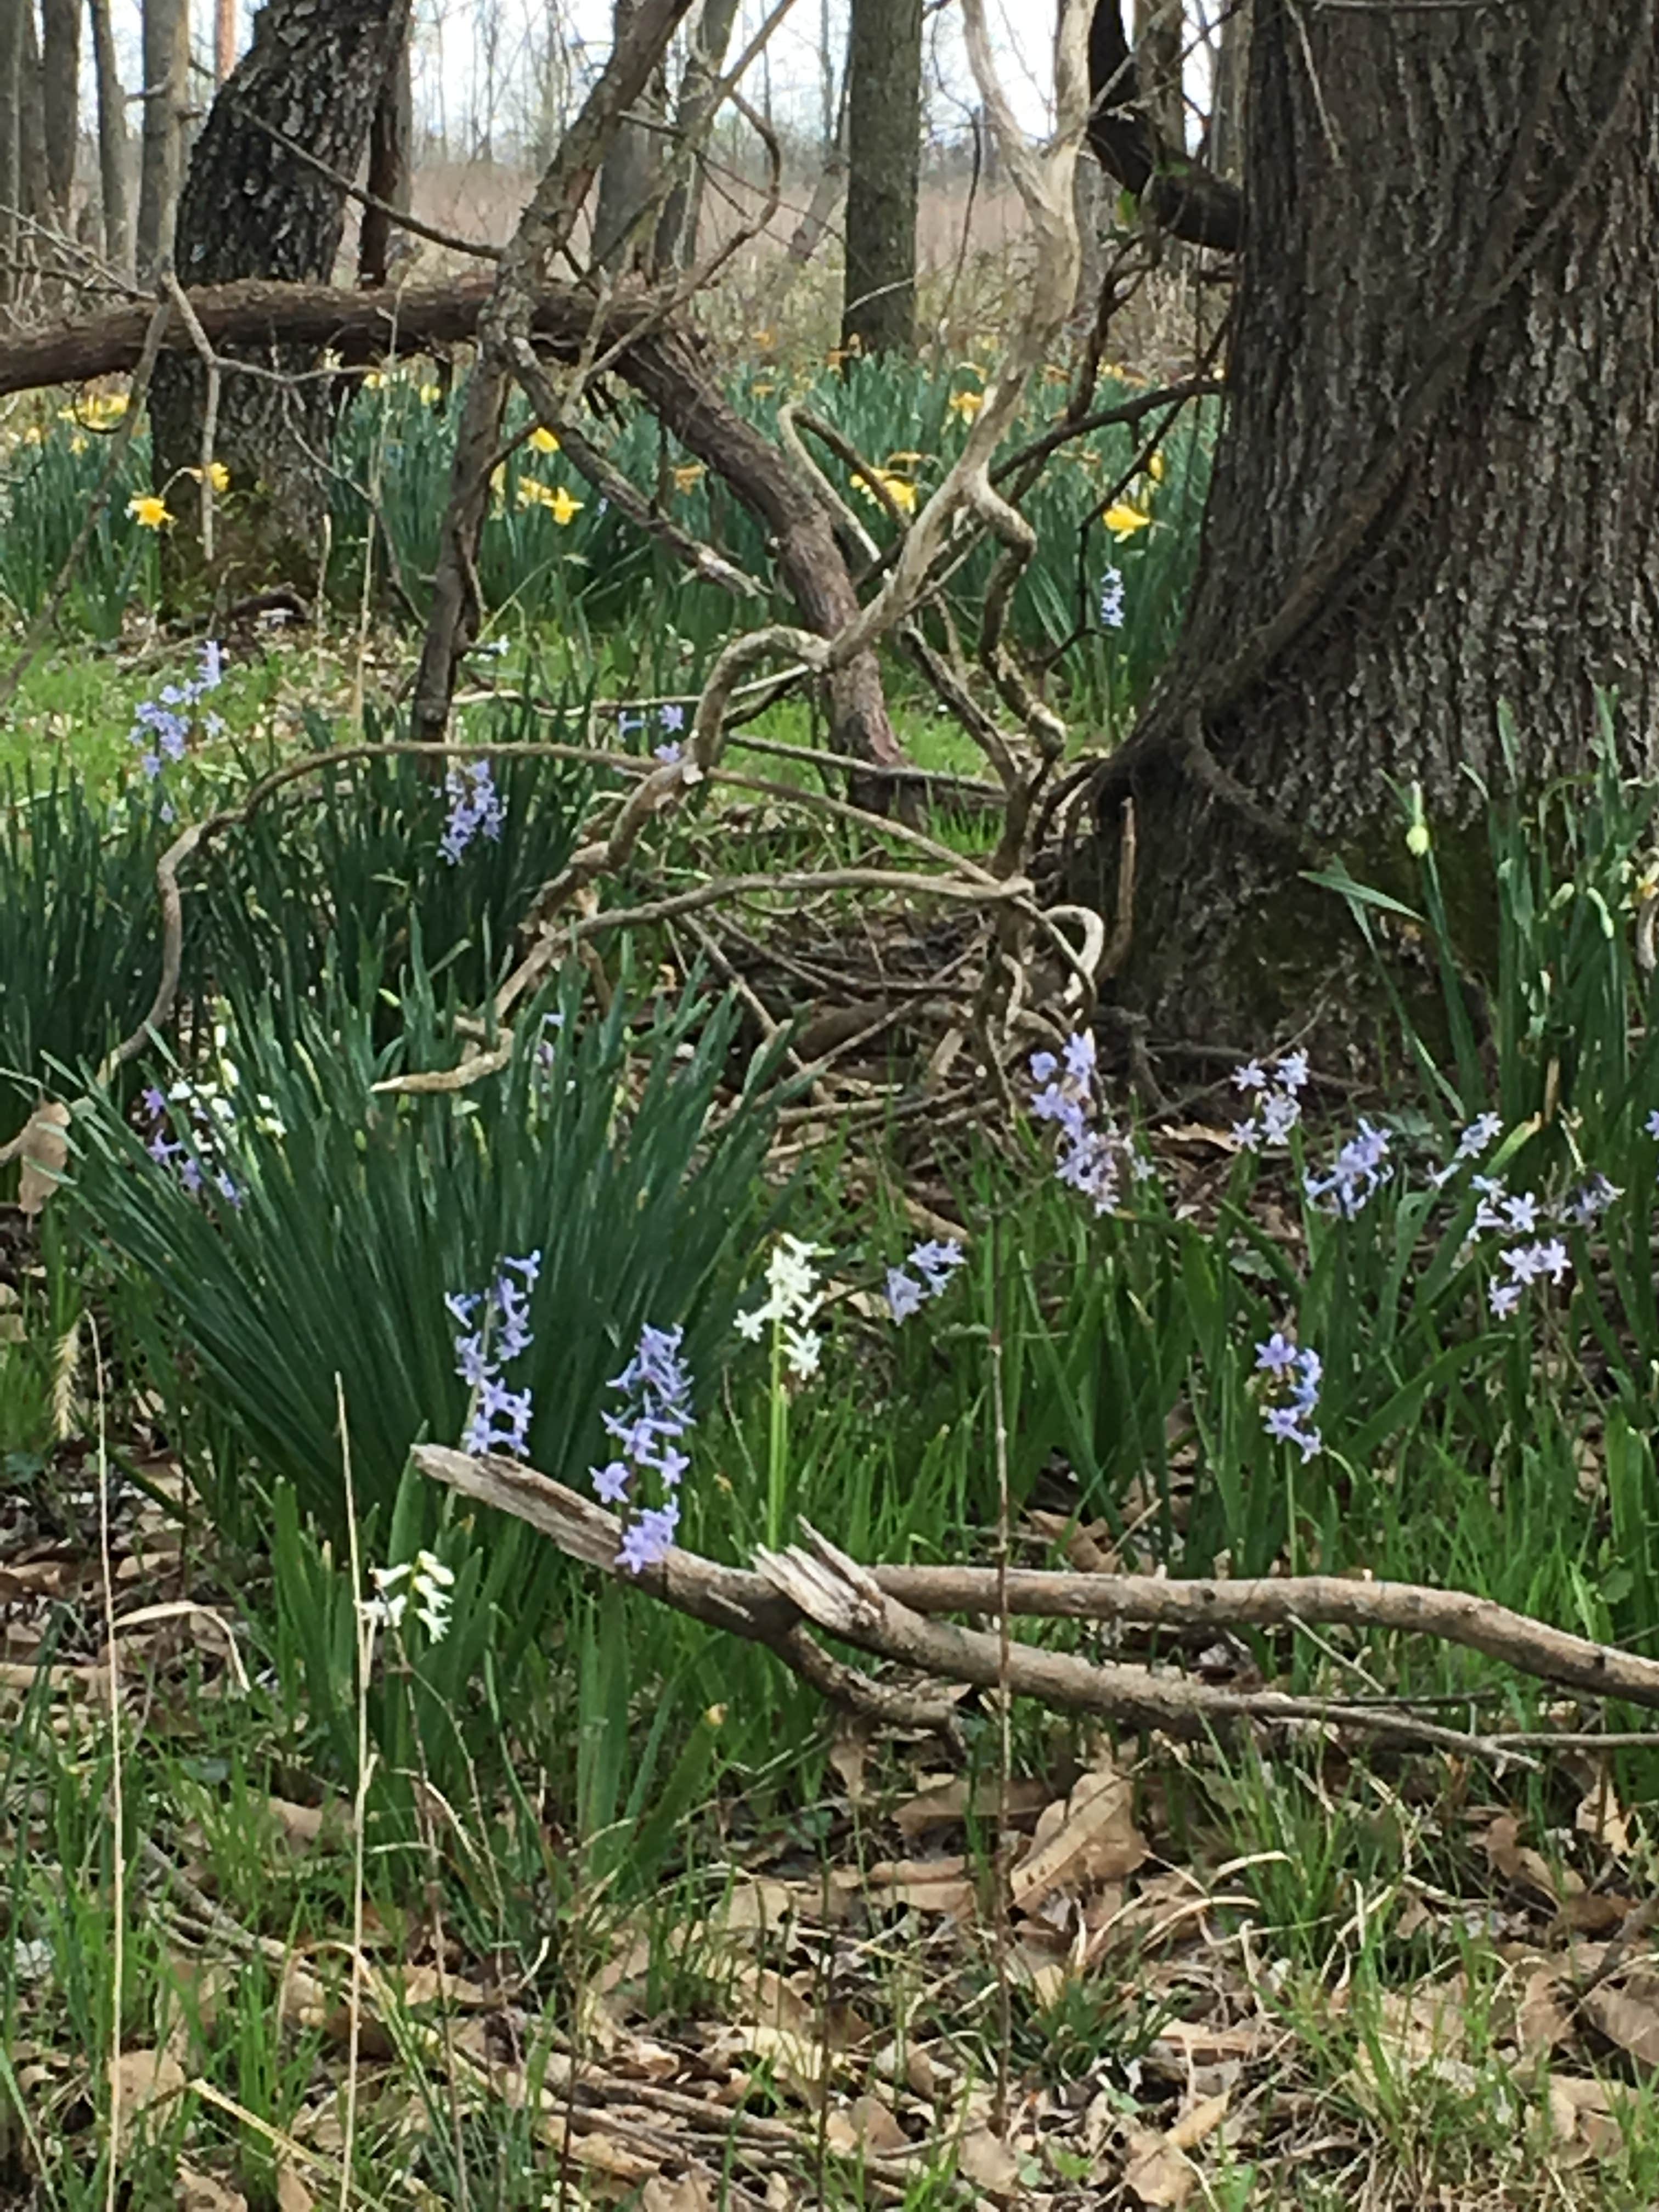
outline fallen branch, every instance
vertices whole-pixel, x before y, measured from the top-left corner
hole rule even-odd
[[[1501,1762],[1524,1762],[1517,1741],[1438,1727],[1398,1708],[1266,1691],[1233,1692],[1127,1663],[1100,1662],[1016,1641],[1005,1656],[997,1635],[930,1618],[945,1609],[994,1613],[1000,1577],[996,1570],[861,1567],[810,1529],[806,1546],[757,1553],[758,1572],[729,1567],[675,1547],[662,1563],[626,1577],[630,1586],[700,1620],[768,1647],[825,1693],[868,1712],[897,1694],[920,1713],[929,1703],[845,1668],[816,1681],[813,1669],[832,1665],[805,1634],[808,1621],[874,1656],[946,1681],[1033,1697],[1053,1708],[1094,1711],[1123,1725],[1185,1737],[1230,1736],[1251,1720],[1341,1728]],[[1411,1630],[1494,1656],[1535,1678],[1659,1706],[1659,1663],[1583,1640],[1465,1594],[1320,1577],[1231,1583],[1011,1571],[1006,1577],[1010,1616],[1132,1620],[1166,1626],[1323,1623]],[[443,1446],[417,1445],[411,1459],[425,1475],[529,1523],[568,1556],[618,1579],[622,1524],[616,1516],[534,1469],[503,1458],[477,1458]]]

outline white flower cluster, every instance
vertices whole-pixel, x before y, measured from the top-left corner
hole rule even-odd
[[[454,1571],[430,1553],[422,1549],[411,1560],[370,1571],[377,1595],[359,1603],[362,1618],[374,1626],[398,1629],[411,1605],[416,1617],[433,1643],[441,1642],[450,1628],[450,1592],[455,1580]]]
[[[824,1249],[787,1234],[780,1237],[767,1268],[768,1297],[761,1304],[736,1316],[736,1328],[745,1340],[757,1343],[768,1326],[780,1331],[784,1364],[792,1377],[805,1382],[818,1372],[822,1357],[822,1338],[808,1326],[823,1302],[812,1262]]]

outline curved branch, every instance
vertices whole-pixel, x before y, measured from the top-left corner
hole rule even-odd
[[[1243,205],[1237,188],[1161,139],[1141,106],[1135,64],[1125,35],[1121,0],[1096,0],[1089,31],[1089,87],[1091,104],[1086,138],[1091,150],[1108,175],[1138,197],[1144,210],[1166,233],[1188,243],[1235,252],[1243,241]]]

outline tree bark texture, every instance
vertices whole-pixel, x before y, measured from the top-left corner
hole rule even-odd
[[[738,11],[738,0],[707,0],[692,30],[690,51],[675,111],[675,138],[681,149],[700,136],[708,122],[721,70]],[[686,270],[696,260],[706,160],[700,147],[670,190],[658,227],[653,263],[657,271]]]
[[[411,205],[413,113],[410,37],[407,26],[402,45],[387,69],[370,127],[367,181],[368,192],[387,207],[407,212]],[[359,236],[358,282],[370,288],[385,283],[392,262],[409,240],[407,233],[399,233],[382,207],[365,206],[362,215]]]
[[[81,0],[41,0],[41,108],[46,181],[57,220],[67,230],[70,222],[79,131],[79,95]]]
[[[22,70],[27,0],[0,0],[0,299],[9,300],[15,294],[20,232],[19,216],[22,197],[21,122]]]
[[[139,276],[152,277],[173,252],[177,209],[184,169],[184,118],[187,100],[190,53],[187,0],[143,0],[143,93],[140,185],[135,250]]]
[[[1653,769],[1659,696],[1659,51],[1653,0],[1518,0],[1503,9],[1310,11],[1288,0],[1255,0],[1247,101],[1246,233],[1223,428],[1186,631],[1133,738],[1099,777],[1098,892],[1109,882],[1121,799],[1133,791],[1143,863],[1130,986],[1142,1004],[1188,1036],[1248,1036],[1305,1009],[1340,925],[1331,899],[1297,881],[1314,856],[1340,852],[1360,875],[1394,865],[1401,830],[1391,787],[1420,781],[1431,824],[1468,823],[1482,804],[1469,774],[1502,784],[1499,707],[1513,708],[1530,779],[1583,767],[1592,746],[1597,690],[1616,690],[1627,763]]]
[[[96,101],[100,184],[105,257],[115,269],[125,270],[130,264],[131,245],[126,169],[127,138],[124,97],[114,46],[109,0],[88,0],[92,32]]]
[[[921,153],[923,0],[852,0],[848,53],[847,242],[842,344],[869,354],[910,351],[915,343],[916,226]]]
[[[410,0],[270,0],[257,20],[252,44],[217,96],[194,150],[179,214],[176,260],[181,282],[206,286],[250,276],[302,283],[331,277],[343,237],[345,196],[325,175],[293,155],[260,125],[267,122],[337,173],[354,175],[362,160],[382,88],[404,43]],[[222,374],[216,454],[231,473],[222,553],[251,582],[289,581],[308,592],[317,582],[326,484],[319,457],[327,455],[333,405],[330,380]],[[151,394],[155,481],[177,519],[168,539],[171,584],[176,591],[191,574],[197,554],[194,488],[178,473],[198,466],[207,374],[199,362],[173,356],[158,363]],[[249,356],[295,377],[316,368],[314,355],[278,347]]]
[[[1182,151],[1186,145],[1183,82],[1184,9],[1182,0],[1133,0],[1133,48],[1141,104],[1147,120],[1165,146]]]
[[[667,106],[665,68],[659,63],[617,130],[600,171],[591,257],[594,266],[613,270],[629,268],[651,275],[656,224],[647,211],[660,182],[664,161]],[[614,47],[620,49],[642,12],[642,0],[613,0]]]
[[[1222,22],[1211,94],[1211,112],[1203,150],[1207,165],[1219,176],[1236,184],[1242,175],[1243,152],[1243,118],[1250,25],[1249,0],[1235,0]]]

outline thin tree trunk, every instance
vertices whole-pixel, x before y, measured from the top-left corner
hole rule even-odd
[[[628,265],[651,274],[655,226],[641,221],[658,188],[663,167],[666,107],[665,71],[659,64],[630,108],[635,119],[623,122],[601,169],[590,258],[595,267],[615,270]],[[641,10],[642,0],[613,0],[614,46],[620,48]]]
[[[675,137],[682,148],[699,136],[709,117],[715,90],[738,11],[738,0],[707,0],[694,30],[675,115]],[[653,258],[658,271],[684,270],[696,260],[705,172],[704,154],[699,150],[671,190],[658,227]]]
[[[184,116],[186,105],[190,52],[187,0],[143,0],[143,98],[140,187],[135,250],[140,277],[151,277],[173,252],[175,221],[184,168]]]
[[[100,188],[105,257],[116,270],[125,270],[129,265],[131,249],[126,168],[127,139],[124,97],[116,59],[109,0],[88,0],[96,93]]]
[[[1134,736],[1100,775],[1102,884],[1113,884],[1119,801],[1133,791],[1141,854],[1153,856],[1138,896],[1134,995],[1188,1036],[1246,1036],[1309,1012],[1328,980],[1334,910],[1299,878],[1318,854],[1338,854],[1362,877],[1404,866],[1395,790],[1419,782],[1433,835],[1454,854],[1481,805],[1479,784],[1505,781],[1499,713],[1513,708],[1529,781],[1584,766],[1595,739],[1597,693],[1616,692],[1624,760],[1651,773],[1659,700],[1659,50],[1653,0],[1516,0],[1504,10],[1308,10],[1288,0],[1256,0],[1247,97],[1246,235],[1229,374],[1230,406],[1218,451],[1198,575],[1183,637]]]
[[[260,127],[262,118],[337,173],[354,175],[362,160],[390,63],[404,42],[410,0],[270,0],[257,20],[252,44],[217,97],[195,146],[178,214],[176,258],[181,281],[193,286],[257,276],[300,282],[331,278],[341,245],[345,204],[342,190]],[[234,495],[219,533],[225,561],[263,584],[277,579],[314,589],[322,544],[332,399],[330,380],[313,375],[301,383],[252,376],[227,376],[221,384],[216,457],[229,470]],[[155,484],[177,519],[167,541],[171,592],[180,593],[199,559],[196,486],[179,472],[198,467],[206,373],[193,357],[168,356],[158,363],[151,394]],[[308,349],[256,349],[255,358],[299,374],[316,367]]]
[[[16,295],[22,193],[21,131],[21,112],[27,0],[0,0],[0,299],[9,301]]]
[[[42,0],[41,27],[42,52],[41,105],[46,184],[58,222],[66,231],[69,228],[79,136],[80,0]]]
[[[215,0],[215,84],[222,84],[234,71],[236,61],[237,30],[236,0]]]
[[[1169,149],[1180,152],[1186,145],[1182,70],[1184,12],[1182,0],[1134,0],[1134,52],[1140,101],[1148,120]]]
[[[1236,183],[1243,175],[1244,146],[1243,112],[1250,28],[1249,0],[1235,0],[1222,21],[1218,51],[1212,92],[1212,103],[1206,148],[1208,164],[1218,175]]]
[[[386,206],[407,212],[411,204],[413,112],[410,40],[407,32],[387,70],[370,126],[367,180],[368,191]],[[384,283],[395,252],[407,234],[398,234],[389,216],[373,206],[363,209],[359,234],[358,282],[367,289]]]
[[[923,0],[852,0],[848,65],[848,171],[846,263],[842,345],[869,354],[910,351],[915,343],[916,220],[921,159]]]

